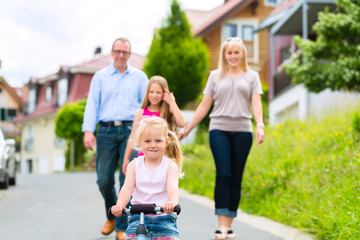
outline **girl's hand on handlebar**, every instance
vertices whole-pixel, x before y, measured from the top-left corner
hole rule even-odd
[[[111,207],[111,212],[114,216],[118,217],[121,216],[124,208],[122,206],[118,205],[115,205]]]
[[[165,213],[169,214],[173,212],[174,212],[174,210],[175,206],[179,203],[173,202],[167,201],[169,202],[165,202],[162,207],[164,212]]]

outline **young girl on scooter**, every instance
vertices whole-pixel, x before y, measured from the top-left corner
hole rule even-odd
[[[145,215],[145,225],[149,231],[147,239],[156,240],[164,239],[175,240],[179,240],[179,235],[176,224],[177,216],[170,213],[174,211],[175,206],[179,203],[179,192],[178,183],[181,176],[182,153],[180,147],[176,134],[168,129],[168,125],[166,121],[159,117],[149,117],[141,120],[136,132],[134,141],[140,148],[144,155],[137,158],[130,162],[127,168],[125,182],[119,194],[117,202],[111,209],[112,214],[116,216],[121,216],[123,210],[131,199],[131,204],[150,204],[154,203],[158,206],[163,208],[165,213]],[[132,239],[136,234],[136,227],[139,223],[139,215],[132,215],[129,219],[129,223],[126,232],[126,239]]]

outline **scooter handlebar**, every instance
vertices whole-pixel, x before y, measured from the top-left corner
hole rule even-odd
[[[156,205],[154,204],[132,204],[129,209],[123,209],[122,213],[123,215],[128,214],[140,214],[141,212],[145,214],[155,214],[160,212],[164,212],[162,207],[156,207]],[[174,212],[178,215],[180,214],[181,210],[181,208],[179,204],[177,204],[174,209]],[[108,215],[110,216],[114,216],[111,211],[111,208],[109,208],[108,211]]]

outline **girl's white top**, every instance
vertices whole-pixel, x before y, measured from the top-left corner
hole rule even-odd
[[[168,201],[167,184],[167,177],[168,167],[171,160],[164,155],[159,166],[155,168],[151,169],[146,167],[144,161],[144,156],[139,156],[138,158],[134,159],[135,163],[135,185],[132,197],[131,204],[150,204],[155,203],[158,208],[162,206],[164,202]]]

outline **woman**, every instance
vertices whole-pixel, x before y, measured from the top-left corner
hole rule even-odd
[[[258,73],[250,69],[247,64],[246,53],[245,46],[240,38],[227,38],[222,45],[219,58],[219,65],[217,70],[211,72],[204,91],[204,96],[200,104],[197,108],[194,117],[184,131],[179,133],[179,138],[181,139],[187,136],[192,129],[206,116],[213,102],[214,106],[210,115],[209,136],[209,140],[216,167],[215,202],[215,213],[218,217],[218,228],[215,232],[215,239],[237,238],[232,229],[232,223],[237,214],[238,205],[240,201],[242,177],[246,162],[253,140],[252,116],[251,109],[252,108],[257,127],[255,134],[258,145],[264,141],[264,129],[261,96],[262,92],[260,79]]]

